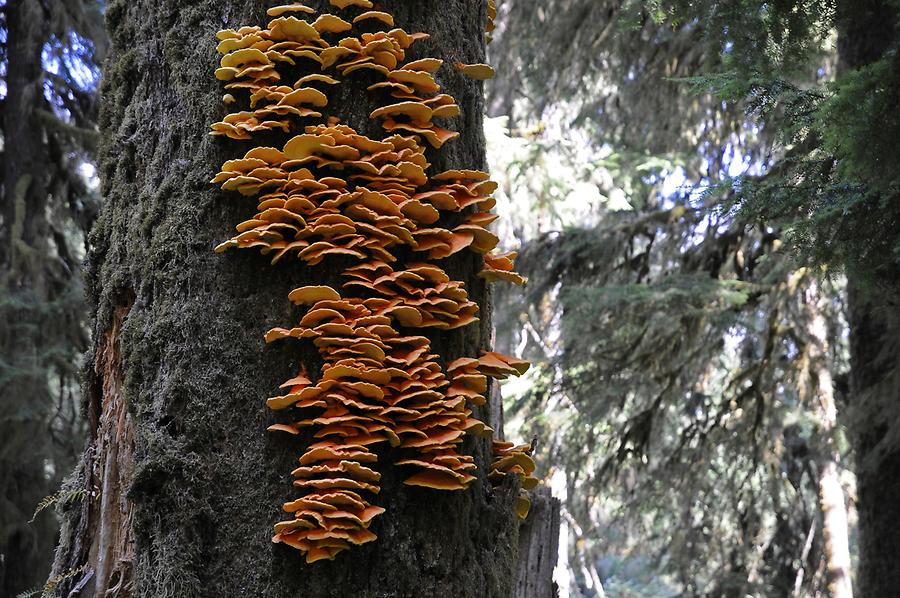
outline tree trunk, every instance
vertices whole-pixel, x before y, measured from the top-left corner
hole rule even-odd
[[[265,4],[258,0],[115,0],[106,7],[112,47],[103,82],[101,179],[106,203],[93,233],[87,286],[95,309],[94,348],[89,360],[87,408],[93,437],[71,486],[91,489],[93,498],[68,510],[54,575],[70,575],[59,587],[78,596],[510,596],[515,582],[519,525],[512,510],[518,488],[492,488],[484,476],[490,456],[490,441],[467,438],[462,450],[477,457],[478,478],[466,491],[446,492],[406,486],[388,458],[380,460],[381,490],[376,503],[388,510],[371,525],[378,540],[341,553],[336,559],[307,565],[299,552],[271,541],[273,524],[282,519],[281,504],[298,497],[289,474],[305,446],[293,436],[266,433],[266,427],[278,420],[264,403],[310,354],[298,344],[263,344],[264,332],[298,320],[286,296],[291,289],[308,284],[339,285],[340,258],[311,268],[294,259],[271,266],[269,257],[241,250],[216,256],[211,249],[254,212],[253,205],[208,183],[225,160],[241,156],[252,145],[208,136],[209,124],[223,117],[222,84],[212,76],[218,62],[215,34],[221,28],[266,24]],[[462,107],[463,115],[451,123],[462,135],[428,157],[434,173],[449,168],[484,168],[482,85],[460,76],[450,62],[483,63],[484,6],[480,0],[393,0],[382,3],[400,28],[432,35],[411,48],[409,58],[436,56],[446,61],[436,77]],[[481,323],[430,336],[434,351],[447,361],[487,348],[490,326],[486,287],[475,275],[481,258],[463,251],[442,264],[453,278],[465,281],[470,297],[481,305]],[[338,93],[330,94],[328,110],[361,133],[382,138],[385,132],[370,120],[364,85],[347,79]],[[273,137],[262,145],[281,145],[289,136]],[[487,408],[475,415],[486,420]]]
[[[849,267],[848,272],[848,291],[851,369],[850,382],[854,449],[857,462],[857,482],[859,526],[859,567],[857,573],[858,594],[865,597],[900,596],[900,569],[897,565],[897,556],[900,551],[900,434],[900,310],[895,289],[900,288],[900,266],[895,262],[883,271],[861,275]],[[896,43],[896,11],[890,2],[883,0],[846,1],[839,3],[838,22],[839,75],[874,62]]]
[[[836,405],[833,380],[828,365],[828,341],[826,321],[819,304],[822,300],[817,285],[813,282],[806,294],[807,312],[810,317],[807,330],[809,337],[807,350],[809,375],[812,380],[813,398],[814,404],[812,410],[817,416],[818,429],[817,456],[820,506],[825,543],[826,575],[831,598],[852,598],[851,563],[848,532],[849,527],[843,488],[840,481],[840,455],[836,444],[838,431]]]
[[[47,215],[46,157],[35,108],[41,102],[41,50],[47,35],[41,5],[35,0],[11,0],[5,7],[5,97],[3,101],[2,216],[0,223],[0,392],[2,397],[0,465],[0,595],[12,596],[41,584],[48,570],[56,529],[52,518],[43,516],[28,524],[39,502],[53,490],[54,481],[48,473],[48,464],[52,462],[47,420],[50,409],[50,395],[47,383],[46,345],[53,332],[48,327],[61,324],[47,317],[48,303],[59,298],[48,274],[51,259]]]
[[[557,596],[557,588],[553,578],[553,571],[558,559],[560,528],[560,507],[559,500],[553,497],[548,485],[538,489],[532,498],[532,506],[527,519],[521,530],[519,546],[519,565],[515,590],[512,598],[549,598]]]
[[[834,460],[828,460],[819,473],[819,485],[820,503],[823,519],[823,529],[825,537],[825,550],[828,585],[832,598],[852,598],[851,563],[849,547],[847,512],[842,487],[840,481],[838,463]]]
[[[862,288],[851,279],[848,286],[851,359],[850,381],[854,448],[857,464],[857,504],[859,539],[859,563],[856,583],[859,595],[865,597],[900,596],[900,570],[897,566],[897,556],[900,552],[900,443],[898,437],[900,422],[900,345],[900,319],[896,302],[885,293],[868,287]]]

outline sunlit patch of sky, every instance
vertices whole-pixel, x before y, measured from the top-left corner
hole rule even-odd
[[[84,92],[96,88],[100,77],[100,69],[86,61],[85,57],[91,56],[93,49],[92,44],[72,31],[63,42],[55,37],[46,43],[42,51],[42,61],[45,72],[49,74],[43,84],[45,97],[60,117],[67,118],[71,116],[64,106],[63,100],[58,94],[67,92],[55,84],[53,76],[62,77],[66,80],[67,85],[73,86],[76,90]]]
[[[97,175],[96,168],[94,164],[90,162],[82,161],[78,167],[78,171],[84,179],[90,189],[95,190],[99,188],[99,179]]]
[[[4,59],[0,64],[0,89],[0,99],[5,98],[6,96],[6,86],[7,64]],[[6,28],[4,27],[0,28],[0,44],[6,45],[8,37]],[[0,8],[5,7],[5,0],[0,0]]]
[[[100,76],[100,69],[85,61],[85,57],[93,54],[94,48],[92,43],[71,31],[64,43],[54,38],[45,45],[42,55],[46,71],[59,75],[64,70],[68,73],[70,80],[82,91],[87,91],[96,87]]]

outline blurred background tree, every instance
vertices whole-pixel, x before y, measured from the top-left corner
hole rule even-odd
[[[533,279],[525,293],[501,292],[497,336],[508,348],[540,361],[529,386],[507,387],[508,403],[525,436],[538,435],[548,467],[556,467],[565,493],[569,531],[572,592],[621,595],[850,595],[850,554],[856,544],[847,522],[860,507],[863,595],[889,595],[897,587],[883,547],[897,544],[893,517],[897,417],[896,343],[897,218],[895,153],[887,149],[898,121],[887,107],[895,93],[895,2],[664,2],[557,0],[542,4],[499,2],[500,19],[491,50],[499,71],[490,100],[495,118],[495,171],[510,175],[504,186],[506,209],[520,214],[519,224],[503,232],[510,245],[523,244],[520,268]],[[847,457],[852,445],[860,478],[859,505]]]
[[[0,595],[9,596],[45,584],[58,531],[52,508],[32,517],[40,502],[49,502],[85,444],[80,412],[80,360],[88,342],[81,275],[87,233],[97,213],[99,197],[93,178],[92,162],[96,135],[96,91],[104,45],[102,2],[91,0],[0,0],[0,121],[2,125],[2,210],[0,222],[0,416]]]

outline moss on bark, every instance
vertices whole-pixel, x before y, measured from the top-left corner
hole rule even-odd
[[[245,152],[248,144],[208,137],[208,125],[223,116],[221,84],[212,75],[218,61],[213,35],[218,29],[265,22],[264,9],[273,3],[239,0],[114,0],[106,11],[113,46],[103,83],[101,179],[106,203],[92,237],[88,285],[95,309],[95,338],[104,338],[117,308],[133,303],[119,335],[121,375],[135,436],[134,475],[126,494],[132,510],[135,553],[133,595],[161,597],[224,596],[509,596],[514,580],[519,527],[511,508],[516,488],[493,490],[483,478],[489,447],[484,440],[467,440],[465,450],[476,452],[481,471],[469,491],[448,493],[403,486],[397,471],[383,458],[380,504],[389,510],[372,526],[379,540],[339,555],[335,561],[306,565],[297,551],[269,542],[282,503],[296,495],[289,475],[303,446],[298,439],[266,434],[265,428],[276,420],[263,403],[296,370],[298,359],[312,359],[309,347],[288,343],[265,346],[262,334],[271,327],[297,321],[298,313],[285,298],[292,287],[334,281],[337,261],[310,270],[298,261],[271,266],[267,257],[245,251],[216,256],[211,249],[254,210],[254,203],[208,184],[224,160]],[[383,3],[406,31],[426,31],[433,37],[413,48],[411,57],[434,55],[447,61],[483,62],[483,4],[480,0],[394,0]],[[438,75],[440,82],[461,104],[464,114],[452,124],[463,135],[429,158],[434,167],[483,167],[482,88],[445,66]],[[489,337],[487,292],[475,275],[477,258],[469,252],[445,265],[450,275],[467,282],[471,295],[482,305],[482,323],[452,333],[430,334],[436,350],[448,359],[486,347]],[[94,530],[86,507],[70,509],[55,568],[57,574],[86,563]],[[366,117],[371,109],[362,88],[344,85],[340,96],[330,98],[329,111],[364,133],[377,133]],[[100,373],[90,370],[89,401],[99,404],[103,386]],[[79,472],[89,485],[96,456],[89,447]]]

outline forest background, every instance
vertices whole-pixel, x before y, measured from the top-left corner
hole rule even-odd
[[[900,404],[897,363],[898,191],[896,2],[551,0],[542,3],[501,1],[488,57],[499,73],[489,85],[486,133],[492,174],[499,182],[503,245],[520,252],[518,269],[530,279],[526,288],[494,291],[497,348],[536,363],[527,377],[503,386],[508,434],[536,442],[540,468],[564,506],[557,579],[562,596],[850,596],[883,596],[897,535],[893,491],[900,486]],[[56,539],[55,506],[88,499],[89,491],[59,492],[84,445],[79,370],[89,340],[81,268],[101,199],[93,166],[97,140],[97,95],[105,48],[102,1],[0,2],[0,113],[3,125],[0,334],[2,395],[0,467],[0,592],[9,596],[44,585]]]

